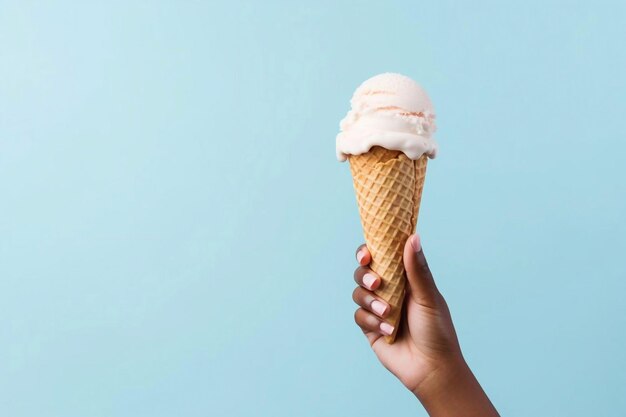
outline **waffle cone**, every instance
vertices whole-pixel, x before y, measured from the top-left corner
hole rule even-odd
[[[374,147],[365,154],[349,156],[349,159],[365,240],[372,257],[370,268],[381,277],[382,283],[374,293],[389,303],[391,310],[385,320],[395,327],[393,334],[384,338],[388,343],[393,343],[400,323],[406,280],[403,258],[404,246],[408,237],[415,231],[426,173],[427,157],[423,156],[417,160],[411,160],[403,152],[390,150],[380,147]]]

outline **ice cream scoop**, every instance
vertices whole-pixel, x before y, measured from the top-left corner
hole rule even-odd
[[[345,161],[348,155],[359,155],[368,151],[374,146],[380,146],[390,150],[400,151],[415,161],[425,154],[431,158],[435,158],[438,146],[433,136],[436,129],[434,109],[428,96],[421,86],[407,76],[394,73],[385,73],[373,77],[361,84],[355,91],[351,101],[351,109],[340,123],[340,132],[336,139],[336,148],[337,158],[341,161]]]

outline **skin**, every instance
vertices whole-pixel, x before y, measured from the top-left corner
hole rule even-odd
[[[368,266],[371,260],[371,255],[366,246],[362,244],[357,250],[356,255],[359,266],[355,271],[354,278],[358,285],[353,294],[353,299],[359,307],[355,313],[355,321],[363,331],[380,362],[404,384],[420,401],[431,417],[463,416],[468,417],[478,416],[487,417],[499,415],[471,371],[463,357],[447,304],[437,287],[424,255],[419,235],[412,235],[406,242],[403,256],[407,278],[406,296],[401,324],[394,344],[390,345],[385,342],[383,336],[391,333],[393,328],[384,320],[390,309],[387,303],[375,295],[374,291],[381,285],[381,279]]]

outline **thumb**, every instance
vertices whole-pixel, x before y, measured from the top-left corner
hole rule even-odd
[[[422,249],[421,240],[418,234],[414,234],[407,239],[404,250],[403,259],[406,272],[409,289],[409,296],[418,304],[435,307],[439,293],[430,270]]]

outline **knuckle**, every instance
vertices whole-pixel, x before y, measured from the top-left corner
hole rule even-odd
[[[360,283],[364,274],[364,270],[362,266],[361,268],[360,266],[356,268],[353,275],[354,276],[354,280],[358,283]]]
[[[367,325],[370,329],[374,329],[377,328],[380,322],[378,318],[372,314],[370,313],[368,313],[365,319],[366,323],[366,327]]]

